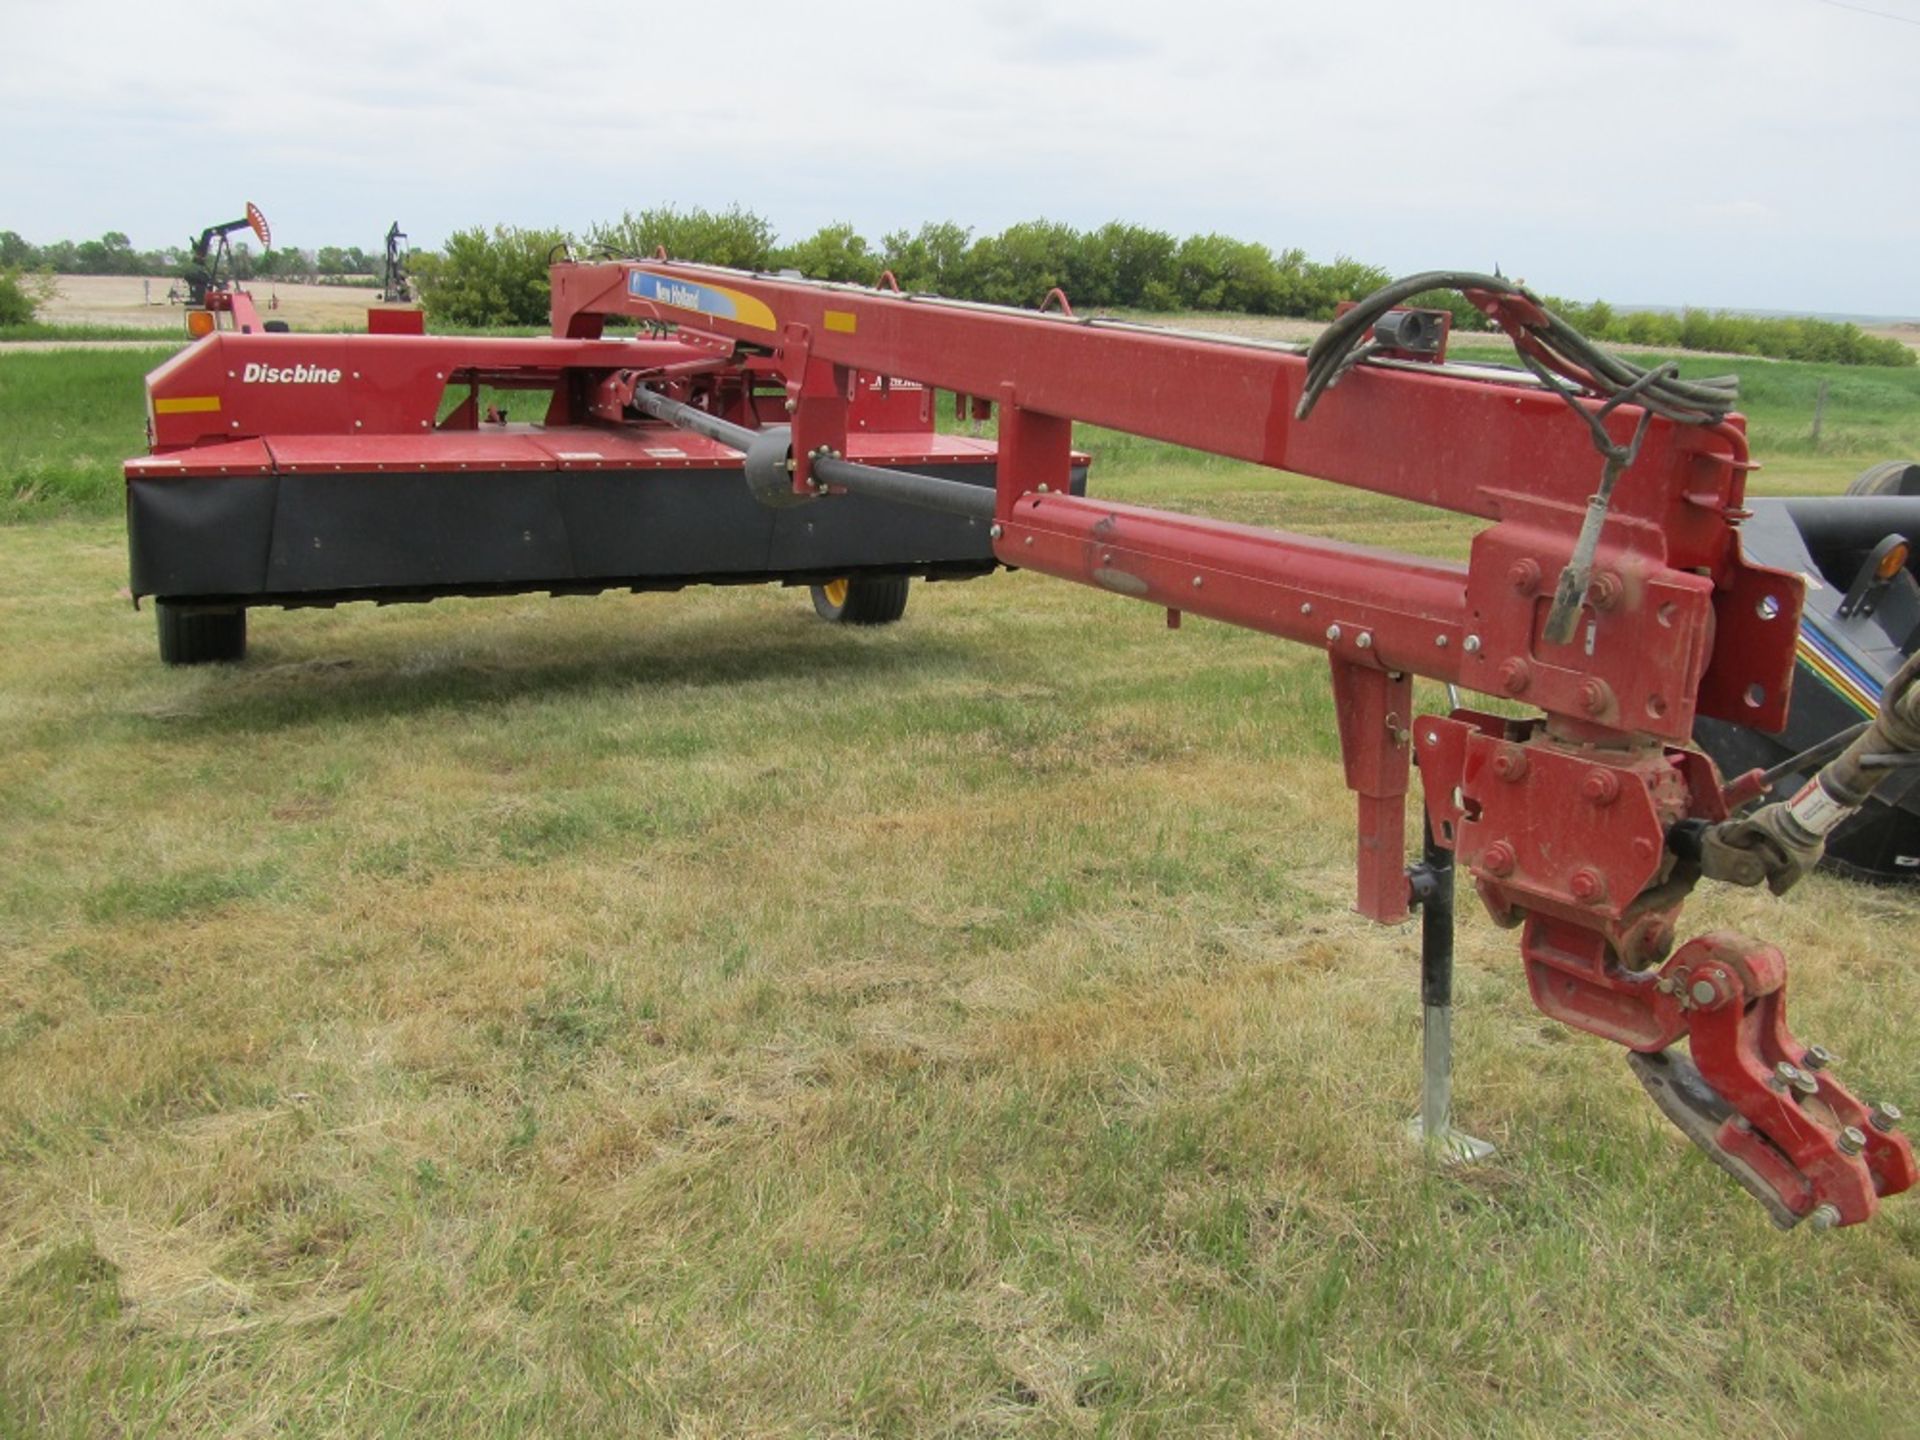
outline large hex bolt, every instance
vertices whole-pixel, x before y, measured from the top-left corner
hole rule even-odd
[[[1573,897],[1582,903],[1593,904],[1603,901],[1606,893],[1606,878],[1596,869],[1590,866],[1581,868],[1574,873],[1569,882],[1569,890]]]
[[[1583,710],[1590,715],[1597,716],[1605,714],[1611,703],[1611,692],[1605,682],[1595,677],[1589,677],[1582,681],[1578,689],[1578,697]]]
[[[1516,857],[1513,849],[1506,841],[1497,841],[1487,847],[1482,854],[1481,861],[1482,868],[1489,874],[1498,877],[1505,877],[1512,873],[1516,864]]]
[[[1530,596],[1538,590],[1542,577],[1541,569],[1537,561],[1530,558],[1524,558],[1514,562],[1509,568],[1507,575],[1509,583],[1516,592],[1524,596]]]
[[[1842,1129],[1837,1140],[1837,1146],[1842,1153],[1851,1157],[1860,1155],[1866,1145],[1865,1136],[1857,1127],[1848,1126]]]
[[[1594,805],[1602,807],[1609,805],[1619,796],[1620,782],[1617,775],[1611,771],[1595,768],[1582,779],[1581,792],[1584,798]]]
[[[1595,609],[1603,612],[1614,610],[1624,596],[1624,586],[1619,576],[1611,572],[1603,572],[1594,576],[1590,585],[1588,599]]]
[[[1824,1046],[1814,1045],[1808,1048],[1803,1056],[1802,1063],[1806,1068],[1817,1072],[1824,1069],[1833,1062],[1833,1055]]]
[[[1884,1133],[1892,1133],[1903,1118],[1903,1113],[1898,1105],[1888,1101],[1877,1101],[1870,1107],[1870,1117],[1873,1127]]]
[[[1499,672],[1499,678],[1502,689],[1507,695],[1518,695],[1526,691],[1531,681],[1531,670],[1527,661],[1520,657],[1511,657],[1502,663]]]
[[[1529,763],[1526,753],[1518,745],[1506,744],[1497,749],[1492,762],[1493,773],[1502,781],[1517,782],[1525,776]]]

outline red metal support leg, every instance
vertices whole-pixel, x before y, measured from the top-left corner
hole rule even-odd
[[[1357,912],[1380,923],[1399,923],[1408,915],[1409,886],[1406,874],[1405,815],[1410,776],[1411,679],[1406,675],[1352,662],[1335,655],[1330,656],[1334,694],[1347,785],[1358,797]]]
[[[791,440],[795,489],[807,490],[812,486],[811,461],[818,455],[843,456],[847,443],[849,405],[847,397],[849,375],[845,368],[810,358],[805,364],[800,381],[788,385],[790,401],[793,405]]]
[[[1011,513],[1014,502],[1023,494],[1070,491],[1072,421],[1024,409],[1012,400],[1010,386],[999,406],[996,515],[1003,524]],[[1018,555],[1002,555],[1009,563],[1021,564]]]

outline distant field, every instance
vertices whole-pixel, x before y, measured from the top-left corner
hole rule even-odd
[[[902,625],[864,633],[819,624],[802,593],[771,588],[258,614],[246,665],[167,673],[154,660],[152,619],[126,604],[117,461],[141,447],[139,379],[156,354],[0,355],[0,490],[13,523],[0,532],[0,1435],[682,1435],[1911,1436],[1920,1406],[1920,1203],[1909,1196],[1861,1231],[1783,1236],[1652,1110],[1614,1048],[1540,1019],[1505,933],[1462,903],[1459,1102],[1463,1124],[1501,1145],[1487,1166],[1432,1171],[1401,1139],[1418,1087],[1415,939],[1350,915],[1350,824],[1322,655],[1022,573],[917,589]],[[1818,876],[1789,897],[1703,892],[1689,928],[1739,927],[1781,943],[1793,960],[1795,1028],[1842,1051],[1846,1078],[1920,1107],[1915,900]],[[1432,555],[1463,556],[1472,524],[1352,491],[1090,431],[1099,492]],[[1837,488],[1866,461],[1920,450],[1920,371],[1834,371],[1824,449],[1802,444],[1819,368],[1742,362],[1767,489]]]
[[[1902,321],[1888,324],[1863,326],[1867,333],[1896,339],[1912,348],[1920,349],[1920,322]]]
[[[182,307],[167,301],[170,286],[184,294],[184,283],[161,277],[93,276],[63,275],[56,278],[56,295],[41,311],[40,319],[50,325],[100,327],[119,333],[131,328],[185,334]],[[356,287],[312,285],[263,280],[247,283],[263,315],[286,320],[296,329],[364,328],[366,309],[377,300],[378,290]]]

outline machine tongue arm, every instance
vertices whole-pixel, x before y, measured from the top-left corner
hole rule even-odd
[[[1761,856],[1755,880],[1804,862],[1786,822],[1819,829],[1807,806],[1730,824],[1730,798],[1711,762],[1688,744],[1697,715],[1778,729],[1785,720],[1803,586],[1798,576],[1749,563],[1738,542],[1749,453],[1729,387],[1635,367],[1597,352],[1524,291],[1492,276],[1413,276],[1338,320],[1315,352],[656,260],[559,265],[553,270],[554,334],[593,339],[609,315],[670,323],[705,343],[732,343],[757,375],[784,386],[786,425],[762,428],[720,422],[697,377],[632,387],[632,409],[740,448],[755,495],[770,505],[831,505],[842,491],[987,518],[1000,562],[1322,648],[1330,660],[1347,782],[1358,798],[1360,911],[1386,923],[1441,902],[1435,855],[1448,852],[1497,922],[1517,928],[1531,995],[1543,1013],[1624,1046],[1657,1105],[1784,1223],[1855,1224],[1917,1178],[1896,1106],[1858,1101],[1785,1025],[1785,960],[1771,944],[1724,932],[1677,943],[1681,905],[1703,873],[1736,877],[1722,855]],[[1305,474],[1484,519],[1465,566],[1077,496],[1068,482],[1075,420]],[[961,495],[936,477],[874,470],[847,460],[849,395],[862,373],[955,391],[973,416],[998,411],[997,489]],[[1500,321],[1534,376],[1469,371],[1390,347],[1392,304],[1435,283],[1454,284]],[[1920,748],[1920,699],[1840,761],[1822,795],[1838,804],[1862,795],[1877,754]],[[1413,714],[1411,678],[1419,674],[1538,709],[1539,718]],[[1409,880],[1404,853],[1406,793],[1417,762],[1434,850]],[[1608,455],[1607,483],[1593,496],[1595,445]]]

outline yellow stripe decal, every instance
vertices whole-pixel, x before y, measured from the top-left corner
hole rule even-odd
[[[1878,712],[1877,702],[1854,680],[1839,669],[1808,640],[1803,632],[1797,646],[1799,657],[1818,677],[1862,714],[1870,717]]]
[[[857,324],[857,314],[850,312],[829,309],[824,312],[824,329],[833,332],[851,334],[856,332]]]
[[[154,414],[159,415],[216,412],[221,410],[221,399],[219,395],[159,398],[154,401]]]

